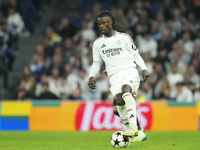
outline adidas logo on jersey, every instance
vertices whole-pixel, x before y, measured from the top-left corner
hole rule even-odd
[[[106,47],[106,45],[104,43],[101,48]]]
[[[128,118],[130,119],[134,117],[134,115],[132,113],[131,116]]]

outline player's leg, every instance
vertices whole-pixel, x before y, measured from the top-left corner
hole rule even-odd
[[[122,83],[123,82],[119,80],[121,79],[122,80],[121,77],[121,73],[120,73],[113,75],[110,79],[109,81],[111,86],[110,89],[111,92],[114,98],[114,102],[117,106],[117,110],[114,111],[117,111],[119,114],[120,118],[126,127],[128,124],[127,111],[126,109],[124,100],[122,98],[121,89]]]
[[[130,120],[128,115],[126,103],[122,97],[122,93],[124,89],[122,88],[124,84],[124,78],[125,79],[127,79],[127,73],[128,72],[122,71],[124,72],[120,72],[112,76],[109,81],[111,86],[110,89],[110,90],[112,94],[116,100],[117,109],[119,114],[122,121],[125,125],[126,125],[128,122],[130,126]],[[129,131],[124,135],[125,131],[123,134],[124,136],[128,136],[129,142],[127,146],[127,147],[131,147],[132,141],[132,137],[135,135],[137,135],[138,131],[139,130],[135,129],[129,127],[127,131]],[[132,93],[132,88],[130,87],[129,93]],[[134,134],[132,131],[130,134],[130,130],[132,129],[134,130]],[[128,79],[133,78],[132,77],[131,75]],[[136,122],[135,124],[136,128],[137,128]],[[127,86],[129,86],[128,84]],[[125,80],[126,81],[128,80]],[[136,112],[136,109],[135,110]],[[136,118],[136,115],[135,116]]]
[[[119,93],[115,95],[114,100],[116,103],[117,107],[117,111],[123,123],[126,127],[128,130],[129,126],[129,122],[128,119],[127,112],[124,100],[120,97],[122,97],[122,95],[123,94]]]
[[[138,136],[133,137],[133,142],[138,141],[143,141],[147,139],[147,137],[144,131],[144,129],[142,129],[139,123],[138,118],[137,119],[138,132]],[[114,98],[113,103],[113,108],[114,112],[113,113],[118,116],[119,116],[119,114],[117,108],[116,101]],[[128,130],[129,126],[130,125],[126,126]]]
[[[118,108],[114,109],[114,112],[119,115],[119,116],[126,127],[128,130],[129,128],[129,124],[128,120],[127,111],[126,109],[124,100],[122,99],[122,95],[123,94],[119,93],[115,95],[114,98],[114,103],[116,103],[116,107]],[[131,147],[132,143],[132,139],[133,141],[132,137],[128,137],[128,143],[127,147]]]
[[[129,122],[129,126],[130,126],[128,130],[124,132],[124,135],[127,136],[137,136],[138,134],[137,124],[136,107],[136,102],[132,95],[132,87],[130,85],[126,84],[122,86],[122,97],[125,102],[125,104],[127,111],[128,118]]]
[[[138,118],[137,119],[138,132],[138,136],[137,136],[133,138],[133,142],[138,141],[144,141],[148,138],[147,137],[143,128],[142,129],[139,123]],[[114,98],[113,103],[113,113],[118,116],[119,116],[119,112],[118,114],[116,103]]]
[[[116,101],[114,97],[113,102],[113,113],[118,116],[119,116],[119,114],[117,108]],[[142,129],[139,123],[138,118],[137,119],[137,124],[138,130],[142,130]],[[121,98],[122,100],[122,97]]]
[[[141,128],[139,123],[138,118],[136,118],[137,120],[138,132],[138,136],[133,137],[133,141],[142,141],[147,139],[146,134],[145,134],[143,129]],[[140,83],[137,79],[135,79],[137,80],[133,79],[133,83],[132,87],[133,95],[132,95],[135,100],[135,98],[137,93]],[[131,87],[131,84],[130,85]]]
[[[129,124],[128,119],[127,112],[126,108],[124,104],[125,104],[122,98],[122,94],[120,93],[118,93],[114,98],[113,103],[114,113],[119,116],[126,127],[128,129],[129,128]],[[120,98],[120,100],[123,105],[121,106],[117,106],[116,102],[118,98],[119,100]]]
[[[116,95],[114,99],[115,99],[117,107],[117,110],[122,121],[126,127],[127,129],[123,134],[124,136],[128,136],[128,140],[129,140],[127,147],[131,147],[133,138],[131,137],[136,136],[137,136],[138,131],[133,128],[130,128],[129,118],[128,117],[127,108],[125,104],[125,102],[122,98],[122,93],[120,93]]]

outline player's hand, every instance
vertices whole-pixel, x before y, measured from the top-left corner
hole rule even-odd
[[[147,70],[142,70],[143,83],[144,82],[145,82],[149,76],[149,74]]]
[[[90,77],[89,80],[88,84],[91,89],[96,89],[97,85],[96,87],[96,81],[94,77]]]
[[[107,70],[105,70],[107,69],[103,70],[102,74],[106,75],[107,77]]]

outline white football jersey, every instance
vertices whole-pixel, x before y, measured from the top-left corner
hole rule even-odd
[[[95,41],[93,45],[93,61],[99,61],[103,60],[105,63],[108,76],[110,76],[122,70],[130,68],[136,68],[136,64],[134,62],[134,54],[138,53],[138,50],[134,44],[132,39],[128,34],[115,31],[115,34],[111,37],[106,37],[103,35],[97,39]]]

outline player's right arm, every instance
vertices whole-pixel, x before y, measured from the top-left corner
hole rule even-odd
[[[136,53],[134,56],[134,59],[137,65],[140,66],[141,70],[142,68],[142,72],[143,82],[145,82],[149,76],[149,74],[146,66],[143,59],[142,58],[139,54],[140,53]]]
[[[88,84],[91,89],[96,89],[97,85],[96,87],[96,81],[95,76],[99,70],[100,68],[101,61],[94,61],[91,68],[89,77],[89,81]]]
[[[93,63],[90,71],[89,80],[88,84],[91,89],[96,89],[97,85],[96,87],[96,81],[95,76],[99,70],[100,68],[101,63],[101,59],[98,49],[96,45],[96,42],[94,42],[93,47]]]

